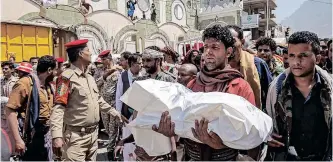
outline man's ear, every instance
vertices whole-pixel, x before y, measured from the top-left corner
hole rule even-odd
[[[81,50],[79,53],[79,57],[83,58],[81,57],[83,57],[83,52]]]
[[[241,42],[243,46],[245,43],[245,39],[242,39]]]
[[[50,66],[47,70],[47,71],[49,74],[54,72],[53,71]]]
[[[234,48],[232,47],[228,47],[226,51],[226,55],[228,59],[233,53]]]

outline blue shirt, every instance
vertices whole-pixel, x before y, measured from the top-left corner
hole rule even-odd
[[[260,58],[256,57],[254,57],[254,62],[258,72],[260,80],[261,90],[261,97],[263,102],[262,107],[263,110],[265,110],[265,106],[266,106],[265,102],[266,102],[267,93],[269,86],[273,79],[272,75],[266,62]]]

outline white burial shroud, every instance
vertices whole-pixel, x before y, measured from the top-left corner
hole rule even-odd
[[[138,111],[136,119],[127,125],[131,131],[134,137],[136,145],[142,147],[150,156],[154,156],[166,154],[171,151],[171,143],[169,138],[152,130],[154,124],[158,125],[163,111],[169,111],[172,120],[175,124],[175,133],[181,137],[190,139],[199,142],[192,134],[191,127],[195,128],[194,121],[202,119],[203,117],[209,120],[208,131],[213,131],[220,137],[225,145],[231,148],[245,150],[253,148],[268,140],[272,131],[272,119],[245,99],[236,95],[218,92],[203,93],[199,92],[193,92],[180,84],[160,81],[149,79],[150,80],[137,81],[129,88],[121,98],[121,101]]]

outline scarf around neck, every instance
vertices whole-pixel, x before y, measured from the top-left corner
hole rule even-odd
[[[213,71],[209,71],[205,68],[202,69],[197,78],[197,84],[204,86],[204,91],[207,92],[217,91],[220,92],[225,92],[227,87],[227,84],[234,79],[239,78],[243,78],[243,76],[240,72],[228,66],[227,67],[221,70],[219,69]]]

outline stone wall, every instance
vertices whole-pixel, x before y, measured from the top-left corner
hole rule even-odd
[[[172,21],[172,14],[171,16],[172,12],[171,14],[172,8],[171,9],[172,5],[172,4],[174,0],[167,0],[166,3],[166,12],[165,10],[166,14],[166,21],[168,22]]]
[[[156,13],[157,14],[156,17],[156,21],[157,23],[161,22],[160,17],[160,0],[155,0],[153,1],[155,5]]]

